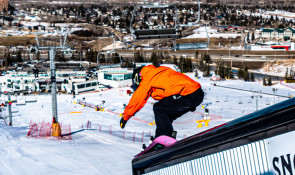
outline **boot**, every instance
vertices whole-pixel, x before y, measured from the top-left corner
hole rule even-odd
[[[149,144],[151,144],[155,138],[152,136],[150,136]]]
[[[142,151],[143,151],[147,148],[145,144],[143,144],[142,147]]]
[[[177,131],[173,131],[171,135],[172,138],[176,139],[177,133]]]

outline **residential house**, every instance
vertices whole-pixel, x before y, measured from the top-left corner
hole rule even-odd
[[[274,29],[263,29],[261,33],[263,39],[264,38],[272,38],[272,32],[274,32]]]
[[[295,39],[295,29],[293,29],[289,27],[290,28],[284,29],[263,29],[261,33],[261,37],[267,39],[293,39],[291,38]]]
[[[284,37],[291,39],[291,38],[295,39],[295,29],[293,29],[290,27],[285,30],[285,33]]]
[[[276,39],[283,39],[284,37],[284,31],[286,30],[282,29],[274,29],[274,32],[273,30],[271,38]]]

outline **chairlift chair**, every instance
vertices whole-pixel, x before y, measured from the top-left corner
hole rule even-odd
[[[218,95],[216,98],[216,102],[219,103],[220,101]]]
[[[267,98],[266,103],[266,105],[270,105],[270,101],[268,96]]]
[[[241,97],[239,97],[239,101],[238,104],[243,104],[243,100],[242,102]]]

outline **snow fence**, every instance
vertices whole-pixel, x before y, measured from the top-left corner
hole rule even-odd
[[[99,124],[95,124],[89,121],[87,121],[87,123],[81,125],[80,129],[86,129],[97,130],[99,133],[108,134],[118,137],[123,139],[128,140],[135,142],[147,142],[150,140],[151,132],[152,131],[146,132],[129,132],[124,130],[122,131],[115,130],[111,127],[113,126],[108,126]]]
[[[149,142],[150,140],[151,135],[151,131],[145,132],[144,131],[140,132],[131,131],[121,130],[114,130],[112,126],[103,125],[99,124],[92,123],[91,121],[87,121],[86,123],[81,125],[80,128],[82,129],[86,129],[98,131],[99,133],[108,134],[127,140],[134,142]],[[183,136],[177,136],[177,139],[182,139],[186,138],[186,135],[181,135]]]
[[[48,122],[47,123],[43,121],[42,123],[38,123],[38,124],[34,122],[30,121],[29,128],[29,130],[27,134],[28,137],[39,138],[53,138],[51,137],[52,127],[52,123]],[[71,140],[71,131],[70,124],[66,125],[64,125],[61,123],[60,122],[61,131],[61,135],[63,136],[56,138],[59,140]]]

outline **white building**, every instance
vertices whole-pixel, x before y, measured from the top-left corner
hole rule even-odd
[[[103,69],[98,71],[98,82],[99,82],[104,85],[107,85],[113,87],[120,87],[131,86],[132,84],[132,79],[131,81],[133,71],[132,69],[122,68],[106,68],[108,69]]]
[[[261,33],[261,37],[263,38],[270,39],[295,39],[295,30],[292,28],[288,27],[287,29],[263,29]]]
[[[41,21],[41,18],[37,16],[31,15],[29,16],[28,14],[26,17],[25,15],[25,20],[28,21],[36,22],[37,21]]]
[[[29,74],[26,72],[12,72],[8,71],[5,75],[0,77],[0,83],[1,91],[4,92],[4,91],[11,92],[24,91],[28,92],[39,91],[43,89],[49,90],[50,86],[50,76],[51,78],[50,72],[40,73],[36,79],[34,74]],[[67,81],[71,78],[77,78],[84,79],[85,82],[86,72],[84,71],[57,71],[56,74],[56,78],[58,86],[58,88],[61,88],[61,84],[67,80]]]

